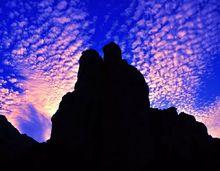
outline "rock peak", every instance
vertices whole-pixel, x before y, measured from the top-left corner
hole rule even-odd
[[[122,55],[120,47],[114,42],[110,42],[110,43],[106,45],[103,47],[104,57],[104,61],[108,63],[110,63],[120,61],[122,60]]]
[[[135,170],[138,168],[145,169],[158,164],[167,164],[169,169],[173,165],[188,161],[187,168],[192,164],[204,160],[203,156],[209,156],[209,162],[214,156],[212,153],[213,148],[212,143],[213,139],[208,135],[206,127],[201,123],[197,122],[193,116],[182,113],[178,115],[176,108],[172,107],[164,110],[150,108],[149,95],[149,89],[142,74],[135,68],[122,59],[121,50],[119,46],[113,42],[103,46],[104,57],[104,61],[96,51],[92,50],[88,50],[83,53],[80,59],[79,73],[75,91],[69,93],[64,96],[58,110],[52,118],[52,131],[50,143],[60,147],[65,147],[67,153],[74,154],[79,163],[87,161],[91,162],[90,167],[94,165],[102,170],[112,170],[118,168],[128,170]]]
[[[78,79],[75,85],[75,90],[66,94],[63,98],[56,113],[52,116],[52,128],[51,137],[49,141],[45,143],[37,144],[24,135],[22,135],[7,121],[5,117],[0,115],[0,165],[4,164],[9,167],[32,168],[38,170],[44,168],[70,170],[86,170],[90,169],[99,170],[114,170],[118,169],[123,170],[149,170],[166,169],[173,170],[180,167],[180,169],[210,169],[219,167],[220,157],[220,139],[214,139],[208,135],[205,125],[197,121],[193,116],[183,113],[178,114],[175,107],[162,110],[150,108],[149,95],[149,89],[142,74],[135,68],[122,59],[121,50],[119,46],[112,42],[103,47],[104,55],[104,61],[96,51],[92,49],[84,51],[79,61]]]

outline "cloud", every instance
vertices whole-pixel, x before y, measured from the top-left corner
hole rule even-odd
[[[7,23],[7,21],[3,21],[3,29],[5,33],[2,39],[11,42],[11,49],[7,50],[7,42],[3,41],[5,67],[12,67],[12,75],[15,70],[19,71],[20,75],[26,78],[25,80],[14,77],[5,72],[3,75],[8,75],[8,79],[2,78],[0,90],[1,101],[0,99],[1,113],[6,115],[7,117],[20,131],[29,135],[40,141],[48,139],[50,135],[50,118],[56,111],[62,96],[69,91],[73,91],[77,75],[78,65],[78,60],[85,46],[89,46],[90,33],[86,32],[91,23],[87,19],[87,14],[81,3],[77,5],[74,1],[67,2],[63,0],[57,4],[55,10],[53,7],[54,1],[42,1],[38,3],[23,1],[15,5],[8,4],[13,18],[13,24]],[[5,81],[19,86],[22,92],[17,91],[7,86],[3,86]],[[34,15],[28,15],[32,10],[36,11]],[[18,10],[19,7],[24,10]]]
[[[66,1],[62,1],[58,3],[56,7],[58,8],[56,9],[62,10],[66,8],[67,6],[67,2]]]
[[[0,48],[2,52],[0,60],[0,113],[6,115],[13,124],[22,132],[26,132],[30,135],[45,140],[49,137],[50,127],[50,117],[54,114],[63,95],[69,91],[73,91],[75,82],[77,77],[78,61],[82,51],[93,43],[98,47],[107,42],[114,40],[122,47],[124,57],[130,63],[138,68],[144,75],[150,87],[150,99],[153,107],[165,108],[169,106],[175,106],[180,110],[194,115],[198,118],[203,118],[207,125],[211,134],[220,136],[218,132],[220,129],[217,123],[219,115],[217,111],[219,104],[218,100],[207,107],[203,106],[197,107],[198,89],[203,85],[202,74],[211,74],[209,64],[219,51],[219,15],[218,10],[219,2],[215,0],[205,3],[201,1],[157,1],[131,0],[114,7],[113,11],[108,11],[114,3],[109,3],[101,9],[106,12],[104,17],[86,9],[90,6],[85,2],[67,0],[56,2],[52,0],[42,0],[41,2],[12,0],[4,4],[8,10],[3,11],[5,16],[10,16],[0,21],[1,44]],[[40,123],[42,131],[33,134],[27,129],[32,122]],[[37,125],[30,128],[35,130]],[[35,113],[33,117],[29,113]],[[115,13],[119,15],[111,15]],[[44,121],[46,126],[43,126]]]
[[[210,63],[213,61],[214,54],[219,54],[219,36],[220,34],[218,26],[220,16],[217,10],[219,3],[217,0],[211,2],[189,1],[184,2],[176,1],[157,1],[131,0],[128,6],[120,16],[126,16],[124,21],[118,20],[117,28],[114,26],[106,38],[113,38],[119,29],[121,34],[119,40],[123,40],[123,42],[119,41],[118,43],[123,45],[125,59],[129,60],[131,64],[137,67],[144,75],[150,87],[150,99],[153,107],[164,108],[171,106],[175,106],[180,110],[197,116],[210,119],[206,122],[211,134],[219,136],[220,126],[217,124],[219,115],[217,111],[218,107],[218,103],[213,102],[213,104],[207,108],[206,105],[197,107],[196,102],[199,97],[198,89],[204,85],[203,74],[211,75]],[[132,48],[132,54],[129,52]],[[216,122],[212,123],[216,118]]]
[[[217,97],[215,101],[211,104],[210,105],[205,107],[205,109],[198,111],[197,111],[196,119],[202,122],[205,123],[205,124],[208,128],[208,133],[214,137],[220,137],[220,97]]]
[[[46,141],[45,140],[46,137],[47,139],[50,135],[50,130],[51,124],[49,118],[45,116],[43,114],[36,110],[36,108],[31,104],[25,104],[27,105],[23,105],[20,109],[21,112],[26,115],[26,119],[23,118],[18,116],[17,119],[18,124],[20,129],[25,131],[26,134],[30,134],[34,139],[40,142]]]

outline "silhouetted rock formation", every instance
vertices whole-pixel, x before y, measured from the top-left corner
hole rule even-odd
[[[18,130],[9,122],[7,120],[5,116],[1,115],[0,116],[0,168],[2,168],[2,165],[11,164],[9,163],[15,159],[17,160],[26,153],[27,153],[34,144],[37,144],[37,142],[31,138],[23,134],[20,134]]]
[[[142,74],[135,68],[122,59],[120,47],[113,42],[103,47],[104,55],[104,61],[95,50],[87,50],[83,52],[79,62],[80,65],[77,80],[74,91],[66,94],[63,98],[57,111],[52,118],[52,127],[51,138],[45,143],[37,144],[30,139],[22,135],[12,126],[8,123],[4,117],[0,118],[0,154],[3,148],[5,155],[10,155],[11,151],[5,148],[7,146],[12,147],[23,145],[24,148],[30,151],[21,157],[33,168],[37,169],[46,168],[58,169],[56,168],[82,170],[86,169],[107,170],[113,170],[117,169],[126,170],[138,170],[157,169],[161,167],[172,170],[176,169],[209,168],[209,169],[217,167],[220,160],[220,139],[214,139],[208,135],[207,130],[204,124],[197,122],[193,116],[183,113],[178,114],[176,108],[172,107],[164,110],[150,108],[149,95],[149,89]],[[15,158],[15,162],[22,161]],[[1,159],[7,161],[8,159]]]

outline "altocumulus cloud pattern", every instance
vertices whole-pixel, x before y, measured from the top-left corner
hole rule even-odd
[[[89,0],[85,1],[71,0],[58,1],[54,0],[29,1],[23,0],[2,0],[0,6],[0,114],[4,114],[21,132],[29,135],[39,141],[43,141],[49,138],[51,126],[50,119],[57,109],[62,96],[69,91],[73,91],[78,69],[78,60],[82,51],[90,47],[100,50],[104,44],[110,41],[116,41],[122,48],[124,57],[130,63],[135,66],[143,73],[150,88],[150,99],[153,107],[164,108],[175,105],[179,111],[184,111],[194,115],[206,124],[211,135],[220,137],[220,90],[219,86],[220,74],[219,68],[220,60],[220,1],[215,0],[123,0],[119,2],[115,0],[106,1]]]

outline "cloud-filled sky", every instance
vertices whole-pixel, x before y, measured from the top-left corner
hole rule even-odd
[[[210,134],[215,137],[220,137],[220,34],[220,0],[123,0],[119,1],[115,0],[87,0],[83,1],[77,0],[0,0],[0,113],[6,116],[21,132],[25,133],[39,141],[44,141],[49,138],[51,126],[50,118],[56,111],[62,96],[68,92],[73,91],[78,69],[78,60],[82,51],[88,48],[95,48],[101,53],[102,46],[108,42],[115,41],[122,47],[123,57],[131,64],[135,66],[143,73],[150,88],[150,98],[152,107],[165,108],[175,105],[179,110],[192,114],[200,121],[205,123]]]

